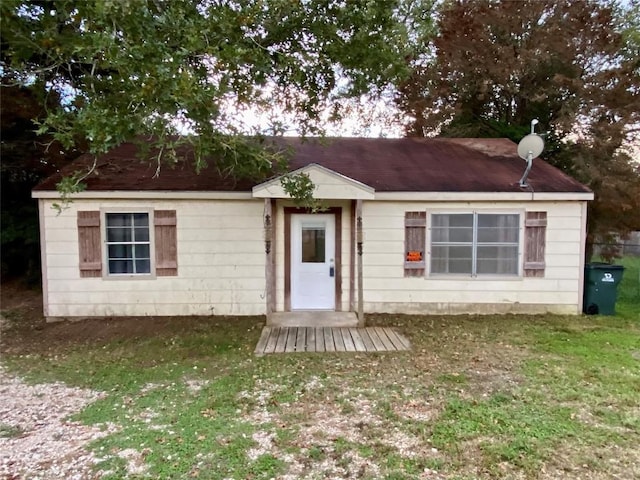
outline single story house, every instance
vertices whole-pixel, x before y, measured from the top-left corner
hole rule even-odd
[[[197,175],[186,159],[156,174],[156,167],[138,158],[134,144],[124,144],[98,158],[95,172],[86,179],[87,190],[72,196],[72,203],[60,213],[51,206],[60,200],[55,186],[60,177],[49,177],[32,191],[39,204],[45,317],[51,320],[78,317],[189,315],[267,315],[267,321],[282,312],[344,312],[425,314],[582,312],[587,203],[594,194],[586,187],[541,159],[535,159],[525,187],[518,185],[527,163],[518,157],[515,144],[507,139],[405,138],[401,139],[359,138],[300,139],[287,137],[272,140],[291,151],[290,170],[307,173],[316,186],[315,197],[326,207],[316,214],[296,207],[275,177],[259,183],[222,177],[211,166]],[[93,160],[80,156],[63,174]]]

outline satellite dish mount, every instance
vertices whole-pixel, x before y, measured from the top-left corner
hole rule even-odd
[[[529,173],[532,167],[533,159],[539,156],[542,152],[544,148],[544,142],[541,136],[535,134],[535,125],[539,123],[537,119],[531,120],[531,133],[525,136],[519,143],[517,149],[518,155],[523,159],[527,161],[527,167],[518,185],[523,188],[529,187],[526,181]]]

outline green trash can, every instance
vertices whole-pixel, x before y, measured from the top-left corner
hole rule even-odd
[[[617,293],[617,287],[622,279],[624,267],[620,265],[614,265],[603,263],[593,263],[585,265],[585,284],[583,306],[584,313],[591,315],[595,314],[606,315],[615,315],[615,308]]]

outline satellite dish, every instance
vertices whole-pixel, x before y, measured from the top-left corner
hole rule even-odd
[[[525,136],[519,143],[517,147],[517,154],[523,159],[527,161],[527,167],[518,185],[522,188],[528,187],[526,180],[532,166],[533,159],[538,157],[542,152],[544,148],[544,140],[538,135],[534,133],[534,127],[538,122],[537,118],[531,121],[531,133]]]
[[[530,156],[531,159],[536,158],[541,154],[544,148],[544,140],[539,135],[535,134],[527,134],[519,143],[517,149],[518,155],[523,159],[528,161]]]

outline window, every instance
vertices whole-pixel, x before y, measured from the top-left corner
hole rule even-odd
[[[301,258],[303,263],[325,263],[325,227],[320,227],[306,226],[302,225],[302,245]]]
[[[127,277],[136,276],[144,278],[154,275],[158,277],[178,275],[177,229],[176,210],[150,210],[146,212],[119,212],[77,211],[79,258],[79,273],[81,278],[118,277]]]
[[[139,275],[151,273],[151,249],[148,213],[105,213],[106,227],[106,239],[108,274],[113,275],[120,274]]]
[[[519,271],[520,215],[516,214],[463,213],[459,214],[431,214],[431,249],[430,270],[432,274],[454,274],[478,276],[485,275],[518,275]]]

